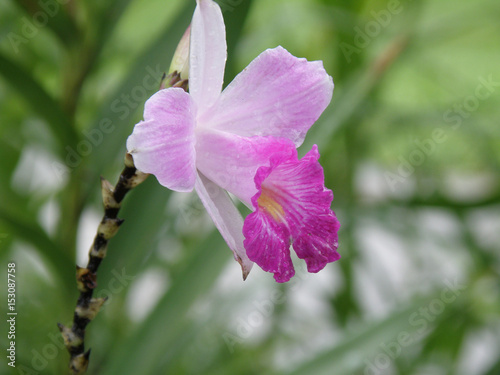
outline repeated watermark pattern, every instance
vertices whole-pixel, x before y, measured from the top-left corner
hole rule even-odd
[[[55,17],[59,12],[62,5],[66,4],[71,0],[39,0],[38,4],[41,10],[34,13],[30,18],[23,16],[21,19],[22,26],[21,27],[20,33],[10,32],[6,35],[15,53],[20,51],[20,46],[27,43],[38,35],[41,28],[44,28],[48,23],[50,18]]]
[[[117,127],[110,117],[104,117],[99,122],[97,127],[89,130],[82,130],[83,139],[78,142],[75,148],[68,145],[65,147],[66,155],[63,163],[55,161],[51,165],[54,172],[59,179],[63,179],[66,174],[70,172],[81,164],[84,158],[89,156],[93,150],[101,145],[107,135],[111,134]],[[118,115],[118,120],[123,120],[130,116],[137,107],[143,103],[148,97],[149,93],[158,88],[163,72],[158,63],[153,69],[150,65],[145,68],[146,74],[139,85],[134,86],[128,93],[122,93],[119,98],[114,99],[110,105],[111,112]]]
[[[487,100],[500,85],[500,81],[495,81],[491,73],[487,78],[481,77],[477,78],[479,82],[476,87],[473,94],[466,97],[460,102],[453,105],[443,113],[443,121],[452,126],[442,127],[438,127],[433,130],[430,137],[423,139],[413,139],[414,147],[406,156],[400,155],[397,157],[399,162],[395,172],[386,171],[384,174],[385,179],[392,191],[395,191],[397,186],[411,176],[415,172],[417,167],[421,166],[438,148],[438,145],[445,143],[449,138],[450,129],[454,131],[458,130],[462,125],[465,119],[470,118],[472,113],[478,110],[482,101]]]
[[[241,344],[255,334],[257,330],[265,324],[267,320],[271,317],[277,306],[281,305],[287,302],[289,294],[281,290],[275,289],[265,298],[252,301],[253,309],[242,316],[237,317],[233,323],[234,330],[230,331],[226,331],[222,334],[222,338],[229,352],[234,353],[236,345]],[[305,265],[296,266],[296,274],[287,284],[287,291],[296,292],[310,276]]]
[[[440,315],[446,310],[446,306],[452,304],[467,289],[466,285],[462,284],[455,280],[452,282],[447,279],[444,283],[445,287],[441,291],[439,298],[435,298],[409,315],[408,320],[409,329],[400,332],[395,336],[393,341],[385,342],[381,342],[379,345],[380,350],[377,354],[369,358],[364,359],[365,366],[363,375],[377,375],[384,374],[387,369],[391,366],[392,362],[402,354],[404,349],[419,341],[424,336],[429,332],[430,326],[436,319]]]
[[[41,350],[33,349],[31,351],[31,362],[27,365],[22,364],[17,367],[18,373],[25,374],[38,375],[45,370],[51,361],[58,357],[61,352],[66,354],[67,350],[62,335],[54,329],[54,332],[49,332],[47,335],[47,343],[43,346]],[[107,284],[105,288],[99,290],[96,294],[97,297],[107,298],[107,301],[103,304],[102,310],[110,302],[114,295],[116,295],[123,291],[136,277],[127,274],[125,268],[122,268],[120,272],[116,270],[111,270],[112,277]]]
[[[469,118],[471,114],[479,109],[480,103],[490,98],[494,91],[500,86],[500,82],[494,80],[491,73],[487,78],[481,77],[477,78],[479,82],[476,87],[473,94],[466,97],[464,99],[461,103],[456,103],[443,114],[443,119],[446,123],[451,124],[452,129],[456,130],[461,127],[463,120]]]
[[[387,8],[378,11],[372,10],[370,13],[372,19],[365,24],[363,28],[356,26],[354,28],[353,44],[343,42],[338,45],[349,64],[352,60],[352,54],[360,54],[364,48],[368,47],[375,38],[391,23],[394,16],[400,14],[403,10],[403,6],[399,0],[392,0],[387,3]]]
[[[16,54],[19,53],[21,46],[27,44],[37,36],[42,28],[46,27],[50,19],[56,16],[60,12],[61,6],[70,2],[70,0],[39,0],[38,3],[40,10],[34,13],[30,18],[25,16],[21,17],[21,23],[20,32],[14,32],[12,31],[7,34],[7,38],[11,46]],[[219,4],[223,13],[226,12],[233,12],[235,8],[243,2],[243,0],[221,0]]]

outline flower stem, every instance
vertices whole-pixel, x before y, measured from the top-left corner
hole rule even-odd
[[[137,170],[130,154],[126,154],[125,161],[125,167],[122,172],[117,183],[114,187],[106,180],[101,177],[101,185],[104,209],[104,215],[98,227],[97,232],[90,250],[88,263],[85,268],[76,267],[76,274],[77,286],[80,293],[77,302],[71,328],[58,323],[59,328],[64,339],[65,344],[70,354],[69,368],[72,375],[84,374],[88,368],[90,349],[85,351],[85,328],[95,317],[106,300],[105,298],[93,298],[93,292],[96,286],[97,272],[100,265],[106,254],[108,242],[117,232],[123,221],[117,217],[123,200],[127,193],[146,179],[148,175]]]

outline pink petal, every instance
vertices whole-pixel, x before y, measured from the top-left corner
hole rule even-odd
[[[136,125],[133,132],[127,140],[127,151],[132,154],[136,166],[140,171],[155,175],[160,184],[172,190],[183,192],[191,191],[194,186],[196,177],[195,154],[195,138],[194,131],[196,115],[194,105],[189,95],[180,88],[169,88],[156,93],[145,103],[144,120]]]
[[[271,217],[264,212],[259,210],[249,215],[245,220],[243,229],[245,236],[244,245],[248,252],[248,256],[265,271],[274,273],[274,277],[277,282],[287,282],[294,276],[295,272],[290,255],[290,243],[288,239],[290,235],[288,228],[283,224],[277,222]]]
[[[334,87],[332,79],[325,71],[321,61],[308,62],[305,58],[297,58],[281,47],[264,51],[246,67],[222,93],[219,99],[209,111],[203,115],[202,120],[204,125],[212,128],[230,132],[243,136],[253,136],[251,135],[282,137],[290,139],[298,146],[303,142],[306,132],[319,117],[330,102]]]
[[[195,102],[200,113],[212,105],[220,94],[222,88],[225,65],[227,54],[226,39],[224,22],[220,8],[216,3],[210,0],[197,0],[197,6],[195,10],[191,25],[190,52],[189,91]]]
[[[331,190],[325,188],[323,170],[318,162],[319,154],[316,146],[299,161],[295,155],[287,160],[279,157],[271,158],[270,167],[260,167],[255,177],[255,183],[260,191],[251,199],[256,212],[249,215],[244,223],[245,246],[248,256],[262,268],[274,273],[278,282],[288,281],[293,273],[293,266],[289,260],[289,245],[292,245],[299,258],[305,259],[309,272],[317,272],[325,267],[327,263],[337,260],[341,257],[337,252],[338,242],[337,232],[340,226],[334,213],[330,208],[333,197]],[[268,239],[272,243],[266,243],[263,239]]]
[[[213,182],[199,172],[196,182],[195,188],[201,200],[215,224],[221,234],[231,250],[233,251],[235,260],[241,265],[243,274],[243,279],[246,279],[254,263],[248,259],[243,243],[243,235],[242,231],[243,225],[243,220],[238,210],[227,193]]]
[[[269,165],[270,156],[281,154],[288,158],[296,152],[294,144],[289,140],[284,138],[264,137],[243,137],[228,133],[198,128],[196,145],[197,159],[197,168],[207,177],[221,187],[235,195],[251,208],[251,199],[257,192],[254,181],[255,174],[260,166]]]

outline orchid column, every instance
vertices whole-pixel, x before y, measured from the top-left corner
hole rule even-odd
[[[273,273],[277,282],[286,282],[295,274],[290,254],[290,247],[306,262],[309,272],[317,272],[340,257],[337,252],[339,223],[330,207],[333,197],[332,191],[325,188],[323,170],[318,161],[319,153],[316,145],[302,159],[298,160],[296,148],[302,144],[308,130],[319,117],[331,100],[334,85],[332,79],[325,71],[320,61],[311,62],[293,56],[282,47],[266,50],[260,55],[222,91],[226,52],[225,29],[221,11],[218,5],[211,0],[198,0],[191,26],[189,48],[189,94],[180,88],[170,88],[159,91],[146,102],[143,121],[136,125],[127,142],[127,148],[138,170],[155,175],[160,184],[174,191],[187,192],[195,190],[242,268],[245,279],[255,261],[263,270]],[[232,193],[253,211],[244,221],[227,193]]]

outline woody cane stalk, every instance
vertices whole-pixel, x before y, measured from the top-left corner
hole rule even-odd
[[[104,214],[89,252],[89,259],[86,268],[76,267],[76,274],[77,286],[80,293],[75,309],[72,326],[68,327],[58,323],[59,328],[64,339],[65,345],[70,354],[70,361],[69,366],[71,374],[77,375],[85,373],[89,364],[90,349],[86,351],[84,342],[86,326],[93,320],[106,300],[106,298],[92,298],[94,289],[97,285],[96,281],[98,268],[106,254],[108,242],[117,232],[123,220],[117,217],[123,200],[127,193],[146,179],[148,175],[137,170],[129,153],[125,156],[125,167],[122,172],[117,183],[114,187],[108,181],[101,177],[101,186],[104,209]]]
[[[127,193],[146,179],[149,174],[139,171],[135,165],[131,154],[127,153],[125,157],[125,167],[122,172],[117,183],[114,187],[108,181],[101,177],[101,186],[104,209],[104,215],[100,223],[92,245],[89,251],[89,259],[86,268],[76,267],[76,274],[77,286],[80,293],[77,302],[71,328],[58,323],[58,327],[64,339],[65,345],[70,354],[69,368],[72,375],[85,374],[89,363],[90,349],[86,351],[84,343],[86,326],[93,320],[106,300],[106,298],[93,298],[93,292],[97,284],[97,271],[106,254],[108,241],[115,236],[123,220],[117,217],[123,200]],[[188,44],[190,28],[188,27],[176,50],[169,72],[161,77],[159,89],[172,88],[179,88],[188,91],[188,79],[182,76],[182,72],[188,52]]]
[[[85,328],[95,317],[107,298],[93,298],[93,292],[97,284],[97,271],[106,254],[108,241],[115,236],[123,220],[117,217],[123,200],[127,193],[145,180],[150,174],[141,172],[135,167],[132,156],[127,152],[124,160],[125,166],[118,180],[117,184],[113,187],[110,182],[101,177],[101,187],[104,209],[104,215],[100,223],[92,245],[89,251],[89,259],[86,268],[76,267],[76,274],[77,286],[80,293],[77,302],[71,327],[65,326],[58,322],[58,326],[64,339],[65,345],[70,354],[69,368],[72,375],[80,375],[85,373],[89,363],[90,349],[85,351]],[[170,86],[188,90],[188,79],[182,79],[180,73],[173,69],[169,75],[163,74],[160,85],[160,90]]]

